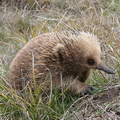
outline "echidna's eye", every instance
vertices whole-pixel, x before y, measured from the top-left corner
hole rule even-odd
[[[88,59],[88,61],[87,61],[89,65],[94,65],[95,63],[96,62],[92,59]]]

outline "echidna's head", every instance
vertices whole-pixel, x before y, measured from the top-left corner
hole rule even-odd
[[[69,34],[69,36],[60,36],[61,40],[61,42],[57,44],[54,48],[54,54],[56,57],[58,62],[62,69],[66,71],[67,72],[73,73],[77,73],[85,71],[89,69],[97,69],[102,70],[110,74],[111,74],[115,73],[109,68],[105,65],[103,63],[101,59],[101,52],[100,45],[96,36],[83,32],[82,32],[77,35],[75,34]]]

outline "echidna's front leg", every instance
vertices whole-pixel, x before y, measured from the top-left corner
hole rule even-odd
[[[79,78],[80,81],[84,83],[87,81],[90,75],[92,70],[86,70],[88,71],[84,71]]]
[[[63,88],[63,89],[71,92],[74,94],[82,94],[80,95],[92,94],[94,89],[95,88],[90,85],[86,83],[81,82],[77,79],[78,80],[71,80],[67,81],[67,80],[62,82],[64,83],[60,86]]]

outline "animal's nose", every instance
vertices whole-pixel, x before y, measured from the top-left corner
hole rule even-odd
[[[114,71],[112,70],[103,63],[101,62],[96,68],[100,70],[104,71],[109,74],[114,74]]]

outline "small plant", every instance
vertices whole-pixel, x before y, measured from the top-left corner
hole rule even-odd
[[[75,98],[73,99],[74,98],[70,95],[65,95],[63,92],[62,94],[57,92],[56,90],[52,90],[51,92],[47,92],[47,93],[41,89],[43,87],[40,85],[34,84],[34,88],[31,88],[29,85],[28,88],[23,89],[21,93],[14,90],[14,89],[7,87],[8,86],[5,81],[4,84],[2,82],[1,87],[2,87],[0,91],[1,106],[3,107],[0,107],[2,118],[7,119],[14,119],[18,118],[25,119],[30,119],[34,120],[39,119],[61,119],[64,114],[71,104],[72,103],[74,102]]]

